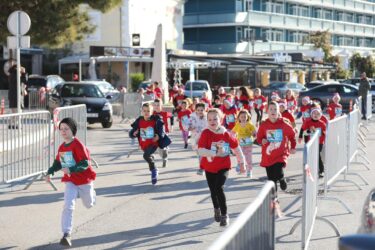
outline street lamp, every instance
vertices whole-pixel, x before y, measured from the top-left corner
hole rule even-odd
[[[250,28],[250,12],[251,10],[252,0],[246,0],[247,16],[247,20],[248,26],[246,34],[246,40],[248,44],[248,46],[251,42],[252,50],[252,55],[254,55],[255,43],[255,39],[254,30]],[[250,54],[250,47],[249,45],[248,48],[248,54]]]

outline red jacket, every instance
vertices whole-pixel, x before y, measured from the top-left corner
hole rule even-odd
[[[216,152],[217,149],[215,145],[219,142],[224,142],[224,150],[229,154],[224,157],[212,157],[212,162],[208,161],[207,157],[201,157],[201,164],[202,168],[211,173],[216,173],[223,169],[230,169],[231,167],[230,152],[229,148],[234,149],[238,147],[238,142],[236,138],[235,138],[228,132],[222,127],[221,127],[218,132],[214,132],[208,129],[203,130],[199,139],[198,144],[198,148],[203,148],[211,150]]]
[[[333,119],[342,115],[342,105],[340,104],[330,103],[327,110],[331,121],[332,119],[333,121]]]
[[[289,141],[291,145],[291,149],[295,149],[296,147],[295,133],[293,128],[282,118],[278,118],[274,124],[268,118],[263,122],[258,129],[257,138],[258,143],[262,145],[262,152],[262,156],[260,164],[263,167],[268,167],[276,163],[283,163],[286,165],[289,154]],[[263,145],[262,144],[262,140],[267,138],[268,142]]]
[[[312,130],[316,129],[320,130],[319,143],[320,144],[324,144],[325,140],[326,128],[326,124],[321,120],[314,120],[310,118],[304,121],[301,128],[302,132],[308,130],[312,133],[315,132]],[[310,138],[311,137],[308,137],[308,141]],[[301,136],[299,137],[302,138]],[[301,135],[301,133],[299,134]]]

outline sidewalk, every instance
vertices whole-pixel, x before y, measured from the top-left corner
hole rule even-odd
[[[87,211],[78,199],[74,215],[74,223],[73,240],[74,248],[83,249],[205,249],[225,230],[214,221],[211,201],[205,178],[195,174],[198,163],[194,153],[183,149],[180,133],[174,131],[168,168],[160,168],[160,181],[155,187],[150,184],[150,175],[139,151],[127,159],[127,152],[135,148],[127,137],[128,124],[114,124],[111,129],[104,130],[98,125],[89,126],[88,135],[88,147],[101,167],[97,171],[96,189],[97,193],[97,206]],[[34,184],[26,191],[15,191],[23,186],[14,187],[15,192],[0,193],[0,248],[17,249],[31,248],[36,249],[61,249],[58,243],[61,236],[60,227],[60,219],[63,202],[63,185],[59,180],[60,174],[52,178],[60,191],[52,191],[49,185],[41,181]],[[290,159],[285,173],[289,181],[288,192],[279,192],[280,203],[286,216],[276,221],[276,249],[301,249],[300,226],[292,236],[287,234],[300,214],[298,210],[301,205],[299,197],[302,186],[302,146],[298,145],[298,153]],[[348,183],[338,183],[329,194],[341,199],[348,204],[354,213],[349,215],[339,203],[328,201],[319,201],[319,215],[330,219],[336,224],[342,234],[355,233],[359,226],[363,203],[372,186],[365,186],[355,177],[350,176],[349,179],[358,181],[363,189],[359,191],[356,187]],[[238,215],[257,195],[265,180],[265,169],[258,167],[260,156],[260,148],[256,146],[254,150],[254,179],[250,180],[244,176],[238,176],[233,169],[226,184],[228,210],[232,223]],[[337,240],[332,229],[320,221],[316,221],[311,243],[309,249],[337,249]],[[375,126],[372,122],[366,143],[370,161],[375,163],[375,155],[371,153],[375,148]],[[359,165],[353,165],[352,170],[365,176],[369,182],[373,183],[375,172],[373,168],[369,171]],[[156,155],[157,165],[161,165],[160,157]]]

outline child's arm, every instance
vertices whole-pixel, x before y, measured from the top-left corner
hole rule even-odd
[[[48,175],[54,175],[54,173],[60,170],[61,170],[62,167],[60,161],[59,161],[56,159],[55,159],[51,167],[48,169],[47,174]]]
[[[133,121],[135,122],[131,124],[132,129],[129,132],[129,136],[130,138],[134,138],[138,137],[139,131],[139,119],[141,118],[139,118],[135,121]]]

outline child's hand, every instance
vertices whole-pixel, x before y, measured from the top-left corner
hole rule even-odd
[[[262,145],[264,145],[268,143],[268,140],[264,138],[263,140],[262,138]]]
[[[313,126],[311,126],[310,129],[312,132],[315,132],[316,128]]]
[[[240,174],[242,174],[246,173],[246,171],[245,164],[243,163],[241,163],[239,164],[240,168]]]
[[[69,175],[70,173],[70,172],[69,168],[62,168],[62,172],[63,170],[64,174]]]
[[[133,132],[133,136],[136,137],[139,132],[139,129],[137,129],[137,130]]]
[[[159,137],[156,133],[153,139],[153,142],[157,142],[159,139]]]
[[[302,138],[298,138],[298,143],[301,144],[302,142]]]
[[[50,175],[46,175],[45,177],[45,181],[49,183],[50,181],[51,183],[51,180]]]
[[[295,154],[296,153],[296,149],[291,149],[290,152],[291,154]]]

